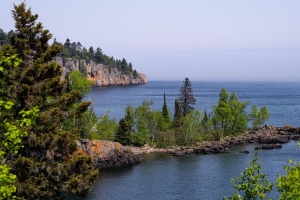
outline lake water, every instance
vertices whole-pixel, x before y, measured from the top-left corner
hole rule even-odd
[[[234,189],[230,180],[243,172],[253,158],[254,148],[257,144],[249,144],[249,145],[233,147],[228,154],[206,155],[194,155],[183,157],[171,157],[167,155],[145,155],[146,161],[140,164],[134,166],[100,172],[99,177],[92,191],[86,199],[170,199],[222,199],[223,195],[229,196],[233,193]],[[294,126],[300,126],[300,83],[274,83],[252,82],[195,82],[191,81],[195,97],[197,101],[195,107],[203,112],[205,108],[209,112],[212,106],[218,102],[220,89],[224,87],[230,92],[236,92],[241,101],[250,101],[249,110],[253,103],[260,107],[266,105],[272,116],[267,123],[276,126],[283,126],[287,124]],[[92,100],[96,114],[101,115],[110,109],[110,116],[120,119],[124,114],[125,105],[139,106],[143,100],[152,100],[154,103],[153,110],[161,109],[163,102],[163,94],[166,93],[168,107],[173,111],[174,101],[178,96],[182,82],[150,82],[146,85],[115,87],[93,88],[93,90],[86,98]],[[292,158],[299,162],[300,158],[300,150],[297,146],[296,140],[283,145],[282,149],[260,151],[258,156],[263,168],[263,172],[267,174],[267,179],[275,182],[278,174],[284,174],[283,166],[287,165],[287,160]],[[278,199],[278,194],[275,189],[269,196]],[[251,154],[243,154],[235,153],[244,150],[248,150]],[[69,199],[74,199],[74,197],[69,197]]]

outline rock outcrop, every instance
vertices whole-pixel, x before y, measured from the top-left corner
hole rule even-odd
[[[94,86],[103,86],[126,85],[131,85],[146,84],[147,80],[146,75],[138,72],[136,77],[134,77],[132,73],[130,74],[124,74],[116,68],[111,68],[109,71],[109,66],[101,64],[99,64],[91,60],[88,64],[85,60],[80,60],[81,64],[81,66],[85,67],[88,75],[88,79],[94,82]],[[63,66],[63,62],[63,61],[61,57],[56,57],[55,60],[58,63],[63,67],[63,73],[62,77],[65,77],[66,73],[67,73],[74,70],[79,70],[79,60],[77,59],[68,58]]]
[[[139,155],[133,154],[133,153],[129,147],[124,146],[117,142],[108,141],[102,140],[90,140],[84,139],[86,140],[78,140],[77,143],[77,151],[73,153],[79,155],[89,155],[93,158],[94,162],[94,166],[99,169],[103,169],[114,168],[132,165],[143,161],[143,158]]]

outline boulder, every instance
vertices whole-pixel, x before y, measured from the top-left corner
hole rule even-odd
[[[294,140],[299,140],[300,139],[300,135],[294,135],[294,137],[293,135],[291,139]]]
[[[245,150],[246,151],[241,151],[238,153],[243,153],[247,154],[251,153],[249,151]]]
[[[263,144],[262,147],[262,149],[273,149],[274,148],[272,144]]]
[[[131,165],[138,163],[143,161],[143,158],[139,155],[134,154],[129,147],[124,146],[117,142],[108,141],[102,140],[77,140],[77,151],[74,152],[74,154],[81,155],[89,155],[93,158],[94,164],[95,167],[99,169],[104,169],[113,168]]]
[[[278,144],[264,144],[262,145],[262,149],[271,149],[278,148],[276,149],[281,148],[282,148],[282,144],[276,143]]]

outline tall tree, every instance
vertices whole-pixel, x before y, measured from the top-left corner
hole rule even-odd
[[[96,50],[94,57],[95,61],[99,63],[102,63],[103,61],[103,54],[102,49],[98,47]]]
[[[117,131],[115,135],[115,141],[120,143],[124,145],[129,145],[131,140],[130,139],[130,134],[129,130],[130,132],[128,125],[125,120],[124,118],[121,118],[119,122],[119,125]]]
[[[247,117],[245,109],[249,103],[247,102],[241,102],[240,103],[239,98],[235,92],[234,92],[229,95],[229,94],[224,87],[220,91],[219,96],[219,100],[218,104],[214,106],[213,111],[213,120],[214,128],[217,133],[220,137],[225,136],[231,134],[239,133],[245,130],[247,126]]]
[[[180,127],[182,122],[182,115],[179,102],[176,98],[175,103],[175,110],[173,120],[173,126],[176,127]]]
[[[89,49],[89,56],[92,61],[94,60],[95,54],[93,47],[91,46]]]
[[[33,15],[30,8],[26,9],[26,5],[23,1],[20,5],[15,5],[12,14],[15,21],[16,34],[11,37],[11,45],[5,45],[0,54],[7,55],[17,54],[23,61],[18,68],[6,68],[7,75],[0,78],[8,86],[2,92],[1,96],[6,100],[10,100],[16,105],[7,116],[7,120],[15,121],[20,119],[19,112],[24,109],[28,110],[38,106],[40,110],[35,123],[27,130],[28,136],[23,139],[24,148],[20,149],[19,155],[11,160],[12,171],[17,175],[17,190],[16,194],[19,198],[28,199],[57,199],[62,197],[61,190],[71,192],[84,197],[91,188],[98,172],[94,169],[91,157],[85,156],[70,156],[76,149],[76,139],[80,134],[80,130],[75,122],[89,106],[91,102],[81,102],[82,98],[82,94],[78,91],[74,90],[69,92],[66,91],[66,81],[61,81],[62,70],[60,65],[52,61],[52,58],[58,54],[63,48],[55,43],[50,46],[48,42],[52,36],[48,30],[44,30],[42,24],[36,22],[38,15]],[[67,119],[74,119],[72,126],[65,127],[63,122]]]
[[[171,120],[168,107],[167,106],[166,100],[166,96],[164,92],[164,101],[162,109],[162,115],[167,123],[171,123]]]
[[[192,85],[191,84],[188,78],[185,78],[185,81],[182,82],[184,83],[183,85],[180,89],[180,93],[178,99],[180,106],[182,114],[183,118],[184,117],[189,113],[194,110],[194,107],[191,105],[194,105],[196,101],[196,100],[193,95]]]
[[[65,43],[64,44],[64,48],[65,48],[69,51],[70,51],[71,43],[69,38],[67,38]]]

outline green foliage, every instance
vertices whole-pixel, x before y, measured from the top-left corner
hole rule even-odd
[[[24,137],[28,135],[26,131],[21,129],[25,127],[29,127],[34,124],[39,110],[38,107],[35,107],[30,110],[26,111],[22,110],[18,113],[21,117],[20,119],[12,122],[9,122],[5,117],[6,113],[14,106],[14,103],[10,101],[4,101],[0,99],[0,120],[2,121],[0,124],[0,137],[1,141],[0,146],[0,199],[6,199],[15,198],[17,197],[12,195],[16,192],[16,184],[17,176],[11,172],[11,168],[8,164],[8,158],[18,153],[19,149],[23,147],[22,140]],[[14,56],[1,57],[0,62],[0,72],[3,72],[5,67],[9,66],[18,67],[21,61],[21,60],[16,57],[16,55],[12,55]]]
[[[133,141],[134,145],[141,146],[145,144],[148,141],[149,137],[156,137],[154,136],[156,129],[157,131],[157,126],[155,117],[155,113],[151,111],[151,107],[154,103],[151,101],[143,101],[142,105],[137,107],[135,110],[135,127],[136,131],[133,135]]]
[[[77,90],[81,92],[83,96],[87,94],[91,91],[91,87],[93,86],[93,82],[87,79],[82,73],[77,70],[73,70],[70,75],[71,89],[73,90]]]
[[[71,58],[81,60],[85,60],[88,64],[91,60],[97,63],[106,65],[108,68],[110,74],[112,70],[112,68],[115,68],[119,70],[124,74],[130,74],[135,78],[139,77],[138,76],[137,70],[133,70],[133,68],[132,64],[127,62],[125,58],[121,60],[115,59],[103,53],[102,49],[98,46],[95,51],[92,45],[87,51],[87,48],[83,47],[80,42],[71,42],[69,38],[67,38],[63,46],[64,47],[60,54],[62,56],[63,60],[63,66],[65,66],[66,60],[67,58]],[[86,76],[87,76],[86,69],[82,66],[80,61],[79,65],[79,69],[82,74]]]
[[[10,43],[9,40],[10,36],[15,34],[14,33],[12,30],[7,33],[5,33],[0,27],[0,50],[2,45],[8,44]]]
[[[218,138],[229,135],[234,135],[238,133],[241,133],[246,129],[247,125],[247,115],[245,110],[247,106],[250,103],[246,102],[241,102],[240,103],[239,98],[235,92],[234,92],[229,95],[225,88],[222,88],[219,95],[220,98],[218,104],[213,107],[213,112],[212,121],[214,126],[214,130],[216,134],[216,139],[220,139]]]
[[[98,130],[96,134],[93,134],[93,135],[92,139],[107,140],[113,141],[114,139],[114,134],[117,130],[118,126],[118,123],[114,120],[116,119],[111,119],[107,116],[105,116],[98,122],[97,127],[98,127],[97,130]]]
[[[48,42],[52,36],[48,30],[44,30],[42,24],[36,22],[38,15],[33,15],[30,9],[26,9],[26,5],[23,1],[20,5],[15,5],[12,14],[15,21],[16,32],[10,39],[10,45],[4,45],[0,53],[0,57],[17,55],[17,57],[23,60],[18,67],[12,66],[19,61],[15,59],[10,64],[6,62],[0,74],[0,87],[1,97],[6,102],[12,102],[17,106],[12,106],[10,110],[6,112],[4,117],[6,120],[3,126],[17,134],[8,134],[15,137],[7,141],[9,145],[4,144],[3,146],[10,146],[14,148],[18,146],[22,143],[24,147],[19,149],[19,154],[10,156],[7,160],[11,168],[11,173],[15,174],[18,180],[16,194],[20,199],[56,199],[61,198],[61,192],[64,188],[69,192],[73,191],[78,195],[82,197],[86,195],[86,191],[91,189],[92,183],[96,178],[94,175],[98,171],[93,168],[92,162],[77,162],[76,166],[82,170],[73,170],[72,154],[76,148],[76,139],[82,135],[81,119],[91,102],[82,102],[82,94],[78,91],[68,89],[66,81],[61,81],[62,71],[60,66],[51,59],[61,52],[62,48],[59,43],[55,42],[50,46]],[[84,187],[74,184],[67,185],[72,178],[80,180]],[[35,121],[29,116],[36,112],[37,107],[40,109]],[[72,42],[70,49],[75,48]],[[16,139],[18,137],[23,137],[22,140]],[[91,179],[88,181],[84,178],[86,177]],[[27,131],[24,136],[23,131]],[[86,172],[85,176],[81,175]],[[85,156],[87,160],[89,156]]]
[[[169,110],[167,106],[166,100],[166,96],[164,92],[164,101],[162,109],[162,115],[166,123],[167,123],[171,124],[171,120],[172,122],[170,115]]]
[[[182,121],[182,115],[180,105],[178,100],[176,98],[175,103],[175,110],[173,120],[173,126],[179,128],[177,127],[181,127]]]
[[[178,99],[179,105],[180,103],[180,107],[182,114],[182,116],[185,117],[186,115],[194,110],[194,107],[191,105],[194,105],[196,101],[196,100],[193,95],[192,85],[191,84],[188,78],[185,78],[185,81],[182,82],[184,83],[183,85],[180,89],[180,93]]]
[[[120,143],[124,145],[128,145],[131,144],[130,129],[127,124],[124,118],[121,118],[119,122],[119,125],[117,131],[115,135],[115,141]]]
[[[255,129],[262,125],[269,119],[270,115],[270,114],[267,108],[264,106],[259,110],[258,110],[256,105],[254,104],[250,113],[248,117],[251,122],[252,120],[252,127]]]
[[[239,191],[235,192],[233,196],[229,197],[229,199],[237,200],[241,199],[242,200],[265,199],[268,199],[267,194],[271,191],[273,187],[273,183],[272,183],[265,179],[265,174],[261,172],[262,168],[259,163],[257,163],[258,158],[257,157],[258,152],[257,151],[254,155],[254,159],[250,162],[250,166],[246,168],[246,169],[241,175],[236,178],[233,178],[232,181],[234,183],[234,187]]]
[[[295,161],[291,160],[289,160],[289,165],[284,167],[286,174],[287,175],[283,176],[278,175],[278,180],[277,178],[278,183],[277,188],[280,194],[280,199],[283,200],[287,199],[294,200],[300,199],[300,192],[299,188],[300,178],[300,162],[296,163]]]
[[[193,144],[201,140],[201,137],[199,133],[201,128],[200,129],[201,125],[202,115],[199,109],[189,113],[184,117],[183,122],[183,130],[185,133],[185,145],[188,145]]]

